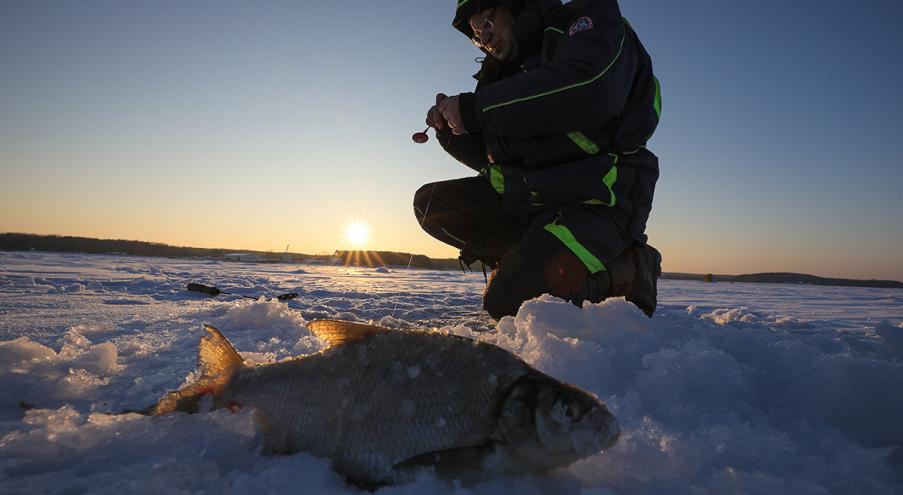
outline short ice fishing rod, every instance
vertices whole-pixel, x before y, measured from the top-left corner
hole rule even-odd
[[[257,300],[259,298],[247,295],[232,293],[223,291],[216,287],[195,283],[189,283],[186,288],[191,291],[204,293],[215,297],[220,294],[241,296],[245,298]],[[293,292],[277,295],[275,299],[282,301],[286,301],[294,299],[298,297],[300,293]]]

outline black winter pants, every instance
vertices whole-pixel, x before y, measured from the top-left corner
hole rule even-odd
[[[465,258],[471,256],[497,268],[484,294],[483,306],[493,318],[516,314],[522,302],[545,293],[551,294],[579,304],[586,299],[590,275],[581,260],[544,228],[554,217],[556,212],[547,208],[521,217],[505,213],[501,197],[483,177],[473,177],[426,184],[417,191],[414,198],[414,214],[424,230],[438,240],[461,249]]]

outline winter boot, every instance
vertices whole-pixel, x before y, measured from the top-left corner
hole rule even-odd
[[[634,260],[635,266],[635,274],[631,285],[626,294],[626,300],[632,302],[642,310],[648,317],[652,317],[657,305],[657,280],[661,275],[661,254],[649,244],[642,246],[634,246],[628,250]]]
[[[624,296],[626,300],[633,303],[649,317],[654,313],[657,303],[657,290],[656,283],[660,273],[661,256],[654,247],[636,245],[630,247],[619,255],[606,266],[607,270],[596,275],[599,287],[593,292],[604,293],[604,298]],[[598,302],[591,298],[591,302]]]

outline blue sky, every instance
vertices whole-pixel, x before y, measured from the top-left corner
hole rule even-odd
[[[470,171],[443,154],[434,139],[424,146],[410,143],[437,91],[451,94],[472,89],[478,51],[449,25],[455,2],[276,2],[174,1],[152,2],[0,1],[0,230],[140,239],[184,245],[302,251],[327,252],[343,247],[342,230],[352,220],[371,224],[371,248],[453,257],[456,252],[420,232],[411,212],[411,196],[422,183],[469,175]],[[761,271],[797,271],[836,276],[903,279],[903,220],[903,149],[899,119],[903,106],[900,94],[903,3],[891,1],[669,2],[621,2],[621,7],[647,47],[663,89],[663,120],[649,147],[659,156],[662,170],[648,232],[651,242],[663,251],[666,271],[737,273]]]

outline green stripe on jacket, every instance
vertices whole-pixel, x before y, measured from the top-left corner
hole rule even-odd
[[[570,250],[574,253],[587,268],[591,274],[606,270],[605,265],[574,237],[573,233],[565,226],[555,223],[558,221],[545,225],[545,230],[549,232],[561,241]]]

